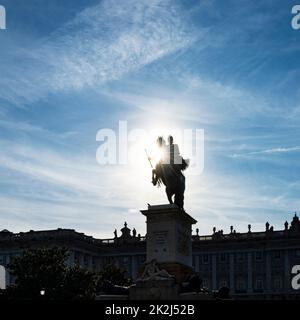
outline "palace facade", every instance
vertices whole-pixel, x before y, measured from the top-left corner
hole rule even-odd
[[[232,226],[229,234],[224,234],[222,230],[218,231],[214,228],[212,235],[203,236],[199,235],[198,228],[192,238],[193,264],[195,271],[200,273],[203,280],[203,285],[209,289],[216,290],[223,286],[229,286],[232,295],[241,298],[252,298],[263,299],[267,298],[296,299],[300,296],[300,291],[294,290],[291,285],[292,274],[291,270],[294,265],[300,265],[300,222],[296,213],[291,223],[285,222],[282,230],[275,231],[267,222],[265,231],[259,232],[253,232],[249,224],[247,233],[237,233]],[[146,259],[146,238],[136,234],[136,230],[131,231],[125,222],[119,237],[115,231],[115,237],[111,239],[96,239],[71,229],[63,229],[14,233],[4,230],[0,232],[0,265],[7,266],[13,257],[21,255],[24,250],[38,248],[57,246],[67,248],[69,253],[67,264],[71,266],[78,265],[91,270],[101,270],[107,263],[113,263],[127,271],[128,275],[136,279]],[[11,284],[15,280],[6,268],[6,284]]]

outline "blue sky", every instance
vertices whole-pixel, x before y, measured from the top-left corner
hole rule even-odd
[[[166,203],[164,191],[156,189],[149,183],[151,170],[134,170],[133,166],[100,166],[96,161],[97,131],[102,128],[116,128],[120,120],[127,120],[129,128],[149,128],[153,126],[205,129],[205,166],[202,175],[194,175],[191,167],[187,172],[186,210],[197,219],[201,234],[209,234],[214,226],[227,232],[232,224],[237,231],[246,231],[248,223],[253,224],[253,230],[262,230],[267,219],[277,230],[299,209],[300,101],[299,81],[300,71],[300,32],[291,28],[291,9],[296,1],[233,1],[103,0],[50,0],[0,0],[7,10],[7,30],[0,31],[0,229],[6,228],[15,232],[33,229],[70,228],[98,237],[111,237],[115,228],[120,229],[125,220],[140,233],[145,233],[144,217],[138,212],[149,203]]]

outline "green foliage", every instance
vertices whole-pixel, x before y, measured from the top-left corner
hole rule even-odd
[[[95,273],[89,271],[77,266],[72,268],[68,268],[66,272],[65,277],[64,285],[61,298],[66,299],[93,299],[94,297],[98,278]]]
[[[119,268],[113,264],[107,264],[99,274],[98,285],[99,288],[103,285],[103,281],[110,281],[112,284],[122,286],[128,286],[132,284],[132,280],[128,278],[127,274],[126,276],[126,271]]]
[[[77,267],[68,268],[65,263],[68,256],[66,249],[60,248],[46,248],[48,249],[29,250],[25,251],[23,256],[15,258],[9,266],[9,269],[12,275],[16,276],[16,280],[15,285],[9,287],[4,294],[4,298],[19,299],[48,299],[52,300],[59,299],[89,299],[93,298],[96,286],[96,275],[84,269]],[[45,291],[44,297],[41,294],[41,290]]]
[[[93,299],[97,291],[100,291],[104,281],[108,279],[113,285],[128,286],[133,282],[126,276],[126,271],[119,268],[112,264],[106,265],[102,271],[97,274],[89,271],[78,266],[72,267],[66,266],[66,261],[68,257],[68,253],[66,249],[56,247],[34,250],[26,250],[22,256],[16,257],[8,267],[12,275],[16,277],[16,281],[14,285],[10,286],[0,294],[0,299],[11,299],[30,300],[35,299],[56,300],[80,300]],[[43,289],[45,295],[40,295]]]

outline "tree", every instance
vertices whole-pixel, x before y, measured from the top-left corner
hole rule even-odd
[[[65,277],[64,285],[61,291],[61,299],[70,299],[74,300],[79,299],[93,299],[95,294],[97,284],[98,276],[94,273],[77,266],[72,268],[68,268],[66,272]]]
[[[23,255],[15,258],[9,266],[10,273],[16,277],[16,283],[6,289],[5,298],[20,299],[48,299],[52,300],[57,299],[92,299],[95,292],[97,279],[95,274],[79,267],[74,267],[70,268],[66,266],[65,262],[68,256],[66,248],[47,248],[46,249],[30,250],[25,251]]]
[[[126,272],[126,271],[120,268],[119,268],[113,264],[107,264],[99,274],[98,284],[98,288],[102,287],[104,281],[110,281],[112,284],[122,286],[128,286],[132,284],[132,280],[127,277]]]

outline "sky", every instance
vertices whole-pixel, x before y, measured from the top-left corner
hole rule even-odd
[[[263,231],[267,220],[275,229],[282,229],[285,221],[291,221],[294,212],[300,209],[300,162],[300,89],[300,31],[291,28],[293,0],[226,0],[181,1],[173,0],[63,0],[0,0],[6,10],[7,30],[0,30],[0,229],[7,229],[14,232],[63,228],[70,228],[100,238],[112,238],[114,229],[121,229],[125,221],[139,233],[145,234],[145,218],[138,212],[147,208],[147,203],[160,204],[168,202],[163,190],[151,186],[151,169],[146,157],[141,161],[120,165],[100,165],[95,158],[100,144],[96,139],[97,132],[104,128],[118,130],[119,121],[127,121],[129,131],[138,128],[148,130],[155,127],[160,133],[180,129],[204,129],[204,171],[198,174],[192,166],[186,172],[185,210],[199,221],[194,228],[199,228],[200,234],[211,234],[214,227],[228,233],[231,225],[239,232],[245,232],[249,223],[254,231]],[[191,154],[182,154],[188,159]]]

